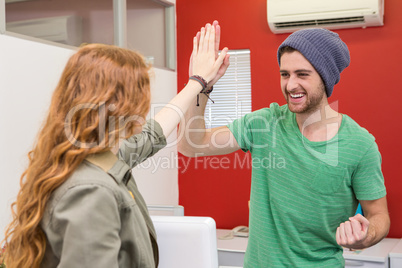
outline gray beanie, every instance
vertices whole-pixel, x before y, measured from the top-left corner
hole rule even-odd
[[[278,62],[280,66],[280,57],[279,52],[282,47],[289,46],[297,50],[312,64],[321,77],[325,85],[327,97],[330,97],[332,93],[334,85],[338,83],[340,79],[340,73],[350,64],[350,57],[348,47],[340,38],[338,34],[328,30],[319,28],[314,29],[307,29],[299,30],[291,34],[278,48]]]

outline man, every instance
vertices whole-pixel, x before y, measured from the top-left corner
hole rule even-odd
[[[304,29],[291,34],[278,48],[278,61],[280,68],[281,89],[288,105],[279,106],[276,102],[269,107],[251,113],[226,126],[205,130],[204,120],[195,118],[203,116],[207,98],[201,94],[199,100],[200,106],[194,106],[186,113],[186,123],[182,122],[180,130],[186,132],[179,144],[179,151],[186,156],[215,155],[231,153],[239,149],[251,152],[253,163],[251,193],[250,220],[250,232],[244,267],[341,267],[345,266],[342,247],[360,249],[374,245],[387,235],[390,223],[386,200],[386,193],[381,167],[381,157],[373,136],[349,117],[329,107],[328,100],[332,93],[334,85],[338,83],[342,70],[348,66],[350,61],[348,48],[336,33],[323,29]],[[281,165],[269,166],[272,156],[281,160]],[[364,215],[353,215],[360,201]]]

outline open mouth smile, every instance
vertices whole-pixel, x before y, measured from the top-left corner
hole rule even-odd
[[[303,93],[299,93],[295,94],[288,94],[290,95],[292,99],[298,99],[303,97],[306,95]]]
[[[288,101],[288,102],[296,104],[299,103],[303,102],[305,99],[306,93],[302,92],[298,92],[300,93],[288,93],[289,98]]]

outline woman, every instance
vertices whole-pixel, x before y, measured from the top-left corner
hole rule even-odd
[[[8,268],[41,267],[155,267],[159,261],[154,228],[147,211],[145,203],[131,175],[131,168],[154,154],[166,144],[166,137],[174,130],[189,105],[194,105],[197,94],[206,90],[224,74],[228,65],[227,48],[217,57],[220,27],[216,21],[212,26],[208,23],[194,39],[191,69],[196,76],[192,76],[183,90],[152,119],[145,124],[143,119],[148,112],[150,104],[150,84],[147,67],[142,56],[135,52],[107,45],[93,44],[82,47],[69,60],[53,95],[48,116],[39,134],[35,147],[29,154],[29,165],[21,178],[21,188],[13,207],[13,220],[5,233],[6,249],[5,262]]]

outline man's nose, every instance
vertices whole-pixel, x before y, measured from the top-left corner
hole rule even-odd
[[[298,88],[299,85],[298,80],[296,76],[291,75],[288,80],[287,84],[287,88],[286,88],[289,92],[294,90]]]

